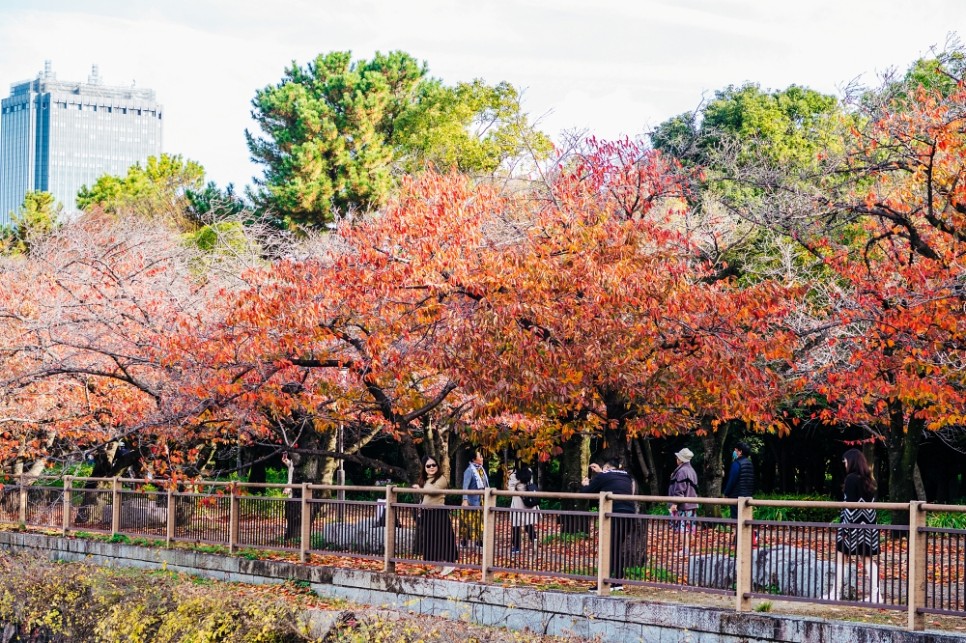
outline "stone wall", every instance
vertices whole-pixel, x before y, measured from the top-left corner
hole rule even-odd
[[[303,565],[279,561],[255,560],[176,549],[152,548],[14,532],[0,532],[0,547],[12,551],[29,551],[55,560],[86,561],[106,566],[151,569],[165,568],[213,579],[258,584],[279,582],[290,579],[307,581],[318,594],[368,605],[392,608],[407,612],[467,620],[479,624],[565,636],[600,637],[600,641],[664,643],[683,640],[692,643],[787,642],[829,643],[966,643],[966,636],[945,632],[912,632],[896,628],[762,613],[738,613],[726,610],[645,601],[625,596],[601,597],[591,594],[516,588],[455,580],[402,576],[351,569]]]

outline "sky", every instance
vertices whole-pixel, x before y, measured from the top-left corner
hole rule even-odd
[[[376,52],[403,51],[428,64],[430,74],[449,84],[480,78],[491,85],[506,80],[523,92],[523,108],[552,139],[564,132],[585,132],[603,139],[640,136],[669,117],[695,109],[718,90],[750,81],[769,91],[794,84],[837,95],[853,79],[872,84],[887,69],[902,69],[954,36],[966,37],[966,0],[271,0],[0,0],[0,95],[7,96],[11,84],[36,77],[48,59],[59,80],[86,81],[96,63],[104,85],[153,88],[164,109],[163,151],[199,162],[216,184],[245,188],[263,169],[250,161],[244,131],[261,134],[249,115],[256,90],[277,84],[292,63],[304,66],[320,54],[349,50],[355,59],[368,59]]]

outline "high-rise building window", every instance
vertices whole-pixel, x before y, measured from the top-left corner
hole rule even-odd
[[[77,193],[82,185],[92,185],[104,174],[122,174],[133,164],[146,162],[147,157],[161,155],[161,120],[122,119],[130,109],[138,113],[161,114],[153,90],[59,81],[43,72],[36,79],[13,85],[10,96],[0,101],[0,223],[5,223],[9,212],[21,208],[26,191],[42,189],[50,190],[68,212],[74,210]]]

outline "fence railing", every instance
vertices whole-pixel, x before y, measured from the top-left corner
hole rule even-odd
[[[689,516],[615,512],[614,501],[666,505],[670,497],[454,489],[448,500],[477,496],[479,504],[442,504],[439,495],[416,488],[254,484],[204,481],[167,486],[164,482],[116,478],[23,478],[0,489],[0,522],[67,532],[115,534],[164,541],[225,546],[227,550],[262,549],[298,552],[302,562],[317,554],[381,561],[384,571],[396,572],[397,563],[477,570],[487,583],[498,573],[577,580],[604,596],[620,585],[668,588],[733,596],[736,611],[750,611],[753,599],[845,604],[871,603],[875,608],[906,611],[908,629],[921,630],[926,614],[966,616],[966,531],[947,524],[962,525],[964,520],[929,521],[929,516],[963,516],[966,506],[912,503],[854,503],[706,498],[693,499],[706,515]],[[844,508],[870,508],[906,517],[897,524],[844,524],[830,519]],[[813,520],[793,520],[781,515],[807,509]],[[543,506],[531,509],[513,498],[537,498]],[[772,519],[755,519],[756,507]],[[849,541],[866,546],[850,553]],[[813,519],[824,510],[827,520]]]

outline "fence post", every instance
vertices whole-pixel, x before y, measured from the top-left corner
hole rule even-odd
[[[313,491],[310,487],[308,483],[302,483],[301,498],[301,514],[300,561],[304,563],[308,558],[308,553],[311,547],[311,506],[310,502]]]
[[[115,476],[112,480],[112,508],[111,527],[112,535],[116,535],[120,532],[121,512],[121,486],[120,479]]]
[[[169,481],[167,492],[167,505],[166,528],[166,539],[165,546],[170,547],[175,537],[176,525],[176,499],[174,493],[173,483]]]
[[[613,527],[611,515],[613,508],[613,501],[609,492],[600,492],[598,506],[598,530],[597,591],[599,595],[605,596],[610,594],[610,583],[604,579],[610,577],[611,561],[614,553],[611,549],[612,540],[611,535]]]
[[[384,512],[385,533],[384,540],[384,572],[389,573],[395,573],[395,561],[391,559],[395,558],[396,530],[396,513],[394,505],[397,501],[395,486],[388,485],[386,489],[386,504]]]
[[[908,545],[908,575],[907,604],[908,614],[907,625],[908,629],[921,632],[924,628],[925,618],[921,608],[925,607],[927,580],[927,542],[925,533],[920,533],[919,528],[925,526],[925,514],[922,501],[912,501],[909,508]]]
[[[62,533],[64,536],[69,532],[71,524],[71,498],[72,476],[68,475],[64,476],[63,498]]]
[[[21,472],[20,479],[19,508],[19,521],[22,526],[25,526],[27,521],[27,495],[26,476]]]
[[[747,595],[752,589],[753,555],[752,549],[753,539],[753,528],[749,523],[753,518],[753,509],[747,502],[751,499],[747,497],[740,497],[737,501],[736,550],[735,578],[736,582],[736,612],[749,611],[752,603]]]
[[[237,482],[232,482],[229,487],[230,494],[229,515],[229,551],[233,553],[237,551],[238,545],[239,521],[239,499],[237,491]]]
[[[483,545],[481,565],[482,579],[483,582],[491,582],[493,578],[492,566],[494,560],[495,538],[495,515],[492,511],[492,507],[496,505],[492,487],[485,487],[481,502],[482,520],[482,531]]]

